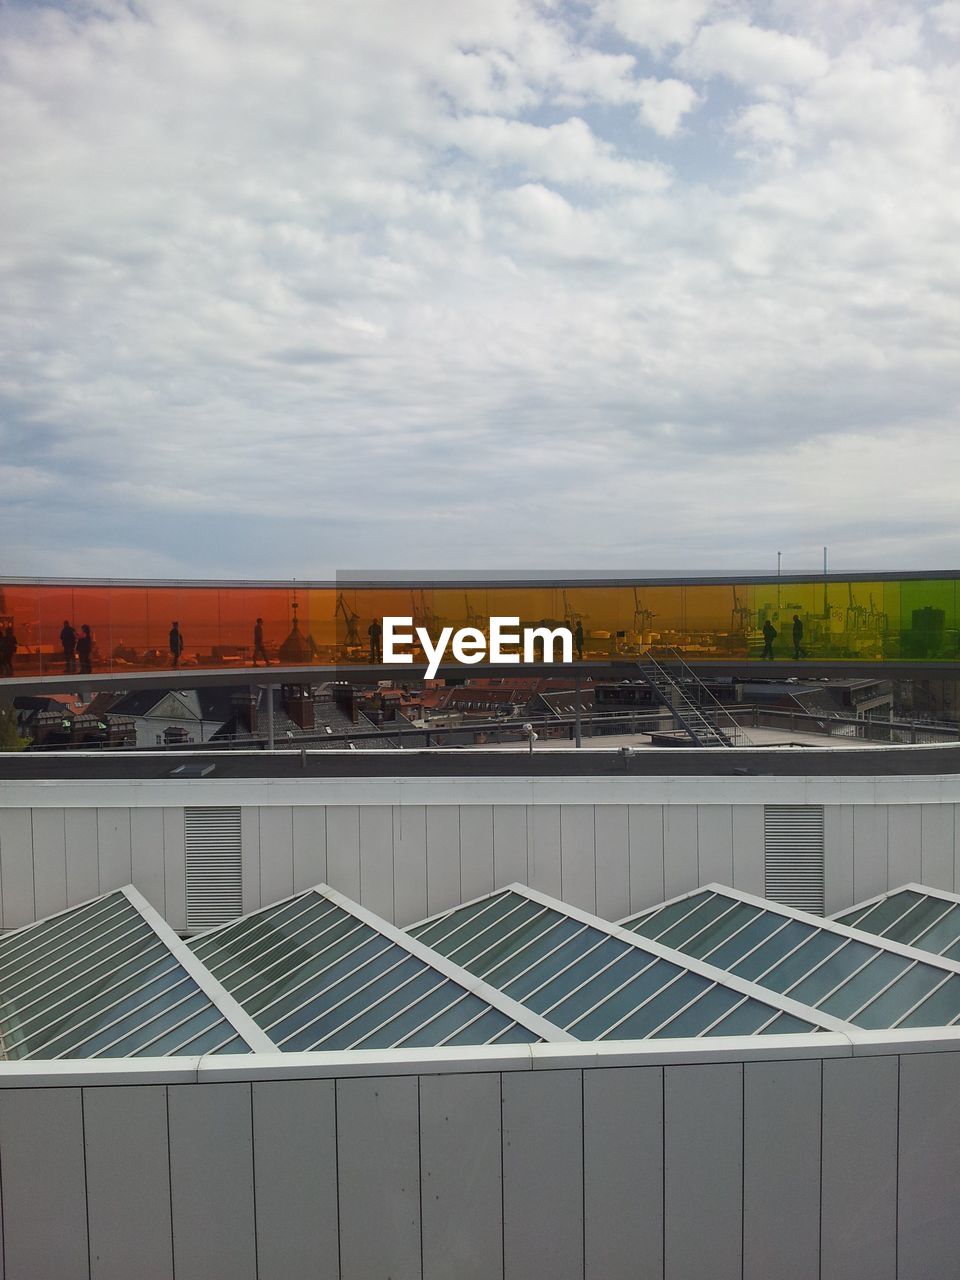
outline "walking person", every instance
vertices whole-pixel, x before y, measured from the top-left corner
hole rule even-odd
[[[258,655],[262,660],[265,667],[269,661],[264,648],[264,638],[263,621],[262,617],[258,617],[254,628],[253,663],[255,667],[258,665]]]
[[[12,624],[8,624],[0,639],[0,677],[13,677],[13,660],[18,647],[18,642],[13,630]]]
[[[68,620],[64,620],[63,627],[60,634],[60,640],[64,657],[64,667],[65,673],[74,673],[76,669],[76,650],[78,638],[77,633]]]
[[[92,674],[92,664],[93,638],[89,624],[82,624],[80,636],[77,641],[76,651],[79,662],[79,669],[81,674]]]
[[[171,627],[168,639],[170,652],[172,656],[172,661],[171,665],[173,669],[178,669],[180,664],[180,660],[184,647],[184,643],[182,635],[179,629],[179,625],[178,621],[173,621]]]
[[[804,630],[803,625],[798,615],[793,615],[792,636],[794,651],[794,659],[799,660],[801,656],[806,656],[805,651],[801,647]]]
[[[578,660],[582,660],[583,656],[584,634],[582,621],[578,619],[575,626],[574,637]]]
[[[762,632],[764,640],[764,647],[762,655],[762,660],[773,660],[774,656],[773,649],[773,641],[777,638],[778,632],[773,626],[771,621],[768,619],[763,623]]]
[[[374,618],[368,628],[368,633],[370,644],[370,663],[374,664],[382,662],[382,649],[381,644],[382,628],[377,618]]]

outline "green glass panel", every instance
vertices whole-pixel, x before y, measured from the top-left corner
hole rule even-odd
[[[391,1043],[398,1044],[402,1042],[403,1047],[426,1047],[435,1046],[461,1029],[467,1038],[463,1043],[469,1043],[469,1030],[465,1024],[475,1018],[475,1026],[480,1023],[482,1014],[491,1008],[485,1001],[472,994],[465,995],[452,983],[444,995],[444,1007],[440,1007],[434,1016],[427,1021],[428,1016],[425,1012],[418,1021],[427,1023],[407,1038],[397,1034]],[[473,1033],[476,1038],[471,1043],[482,1043],[490,1037],[491,1031],[478,1030]],[[506,1015],[500,1014],[501,1026],[505,1029],[511,1020]],[[529,1033],[531,1040],[536,1038],[533,1033]]]
[[[677,1015],[664,1027],[654,1033],[655,1038],[667,1037],[700,1036],[712,1023],[731,1010],[744,999],[742,993],[725,987],[716,986],[706,992],[688,1008]]]
[[[521,1029],[516,1032],[518,1039],[514,1040],[514,1032],[504,1029],[503,1016],[496,1010],[491,1009],[472,1025],[451,1036],[447,1042],[450,1046],[484,1044],[494,1041],[499,1042],[531,1042],[534,1038],[531,1033]]]
[[[551,912],[544,931],[522,949],[514,952],[511,956],[484,972],[484,980],[502,990],[518,975],[539,958],[551,953],[557,954],[576,935],[585,932],[581,922]]]
[[[341,957],[376,939],[376,932],[345,912],[334,919],[311,923],[308,929],[293,939],[279,938],[261,953],[251,952],[244,964],[233,970],[223,969],[218,979],[240,1000],[251,1000],[251,1006],[261,1003],[268,993],[284,990],[297,980],[301,970],[307,965],[314,974],[337,962]]]
[[[646,962],[648,967],[637,973],[627,985],[617,990],[609,990],[597,1006],[575,1023],[563,1023],[565,1028],[582,1040],[599,1039],[646,1000],[662,989],[683,971],[669,961],[657,959],[653,964],[649,964],[650,957],[638,951],[633,963],[639,965]]]
[[[181,1017],[175,1020],[165,1014],[163,1021],[171,1023],[169,1030],[151,1043],[135,1048],[129,1048],[125,1051],[131,1056],[149,1057],[170,1054],[191,1056],[198,1052],[193,1039],[204,1032],[209,1032],[212,1044],[219,1040],[224,1023],[216,1008],[199,1007],[189,1017],[183,1008],[177,1011]],[[103,1055],[113,1057],[122,1046],[116,1046]],[[153,1036],[158,1033],[155,1026]]]
[[[378,965],[387,962],[383,957],[343,981],[334,989],[327,989],[317,994],[308,1004],[277,1023],[265,1028],[273,1039],[286,1051],[295,1051],[309,1048],[330,1033],[334,1032],[353,1016],[364,1014],[374,1002],[392,992],[407,978],[413,978],[424,969],[420,962],[406,955],[397,964],[395,956],[390,955],[389,966],[378,971]]]
[[[691,913],[660,935],[657,940],[661,945],[677,949],[685,949],[685,944],[692,938],[710,925],[715,923],[734,907],[734,903],[729,899],[715,894],[703,902]]]
[[[132,1012],[129,1017],[111,1025],[84,1039],[83,1027],[79,1036],[71,1033],[44,1047],[43,1057],[55,1057],[62,1053],[87,1057],[106,1051],[106,1056],[115,1057],[130,1056],[140,1051],[170,1028],[197,1012],[210,1006],[208,998],[191,983],[186,983],[151,1003],[149,1007]],[[155,1050],[151,1046],[150,1054],[163,1054],[163,1048]],[[76,1040],[83,1040],[82,1044],[74,1048]]]
[[[813,969],[844,945],[846,941],[843,935],[827,930],[814,930],[810,937],[795,952],[788,956],[762,977],[763,986],[774,991],[783,993],[800,981]]]
[[[716,947],[702,952],[699,957],[712,965],[728,971],[744,956],[785,924],[784,919],[773,913],[761,910],[759,915],[746,926],[741,932],[721,943]]]
[[[272,1039],[278,1039],[305,1024],[315,1012],[325,1011],[409,957],[401,948],[375,935],[355,953],[345,956],[334,966],[324,969],[321,977],[308,976],[302,984],[291,988],[271,1003],[248,1010],[260,1025],[269,1031]]]
[[[482,899],[478,901],[458,908],[435,920],[423,922],[409,929],[410,934],[427,945],[440,949],[440,940],[449,937],[455,929],[464,928],[479,916],[488,911],[498,912],[497,904],[507,899],[514,900],[516,895],[505,892],[494,897]]]
[[[785,1034],[809,1032],[819,1030],[816,1026],[803,1020],[789,1013],[782,1012],[770,1023],[762,1029],[761,1034]]]
[[[540,1037],[535,1037],[533,1033],[518,1024],[514,1024],[501,1033],[485,1043],[508,1044],[517,1044],[538,1043],[542,1042]],[[465,1039],[462,1043],[473,1043]]]
[[[875,934],[882,934],[891,923],[917,903],[923,901],[923,896],[913,891],[907,890],[889,896],[871,907],[852,913],[857,916],[856,927]],[[839,918],[838,922],[853,927],[854,921],[850,915]]]
[[[602,972],[596,972],[599,967],[592,955],[576,965],[570,972],[580,969],[581,973],[577,978],[577,982],[583,982],[582,972],[596,974],[578,990],[573,991],[554,1006],[544,1009],[545,1017],[564,1026],[569,1026],[611,992],[625,983],[632,983],[640,972],[651,964],[651,957],[642,950],[620,943],[621,950],[615,961]],[[570,988],[577,983],[569,983]]]
[[[884,932],[884,936],[892,940],[908,945],[919,935],[936,923],[939,918],[950,912],[950,904],[936,898],[927,898],[915,905],[903,919],[889,926]]]
[[[368,1048],[388,1047],[431,1013],[439,1012],[457,992],[454,985],[433,970],[417,970],[417,962],[413,961],[408,967],[402,964],[391,981],[386,979],[370,988],[354,1001],[349,1001],[342,1007],[343,1023],[334,1033],[321,1032],[324,1049],[340,1049],[355,1045]],[[396,1037],[391,1029],[391,1024],[396,1024]]]
[[[605,1039],[636,1039],[648,1037],[662,1023],[674,1015],[688,1003],[712,985],[709,980],[691,973],[683,973],[677,980],[662,990],[618,1025],[612,1028],[598,1038]]]
[[[698,937],[687,942],[683,949],[685,954],[702,959],[715,950],[721,943],[761,914],[761,909],[747,903],[737,902],[723,917],[702,931]]]
[[[790,997],[804,1004],[815,1006],[832,990],[848,978],[861,966],[878,954],[877,949],[859,941],[848,940],[842,947],[788,992]]]
[[[747,998],[744,1003],[736,1007],[716,1026],[706,1034],[710,1036],[729,1036],[754,1034],[770,1019],[773,1011],[770,1007],[752,998]]]
[[[944,953],[956,942],[960,939],[960,905],[953,905],[940,920],[923,932],[911,939],[911,945],[937,955]]]
[[[544,954],[536,959],[531,968],[508,981],[502,981],[499,977],[499,970],[486,979],[513,998],[522,1002],[527,994],[540,987],[551,975],[558,974],[570,966],[580,957],[586,955],[603,944],[607,936],[590,927],[555,950],[545,946]],[[530,958],[525,955],[526,964],[530,966]]]
[[[838,990],[821,1002],[820,1009],[839,1018],[852,1018],[856,1023],[860,1023],[854,1012],[908,966],[911,962],[904,958],[890,953],[880,953],[863,970],[853,976]]]
[[[730,972],[749,980],[759,980],[758,976],[772,967],[810,935],[814,927],[805,923],[791,919],[781,930],[769,938],[743,959],[728,967]]]
[[[875,1029],[890,1027],[907,1013],[906,1012],[927,996],[942,982],[944,975],[942,971],[926,965],[918,964],[910,969],[857,1016],[857,1026]]]
[[[599,983],[607,989],[607,979],[598,971],[609,962],[628,954],[631,945],[616,939],[606,938],[594,951],[578,960],[563,972],[559,972],[553,956],[544,962],[540,976],[541,987],[524,997],[523,1003],[536,1011],[540,1012],[566,998],[574,988],[587,981]],[[609,985],[615,985],[614,980],[610,978]]]
[[[236,987],[230,982],[224,984],[255,1018],[268,1015],[275,1019],[278,1010],[301,1002],[305,991],[332,984],[343,975],[376,956],[388,951],[393,944],[365,926],[355,931],[344,930],[343,934],[313,955],[299,955],[284,976],[264,985],[256,978]]]
[[[649,914],[636,919],[624,921],[624,927],[650,938],[657,938],[681,919],[697,908],[705,898],[712,896],[709,890],[699,892],[669,904]]]
[[[541,904],[521,898],[514,898],[498,918],[487,923],[486,916],[477,922],[484,925],[473,937],[465,938],[452,947],[442,946],[442,954],[472,972],[479,972],[492,966],[510,954],[528,938],[542,930],[543,926],[539,921],[545,910]]]
[[[950,1026],[960,1015],[960,975],[953,975],[921,1005],[900,1022],[899,1027],[904,1028]]]

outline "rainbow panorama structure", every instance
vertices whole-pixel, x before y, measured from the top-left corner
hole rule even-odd
[[[4,1280],[306,1280],[950,1280],[960,1259],[960,745],[832,743],[820,746],[530,750],[26,752],[0,755],[0,1277]],[[417,584],[3,583],[3,624],[18,636],[9,688],[235,678],[383,678],[366,629],[387,615],[483,630],[496,615],[583,629],[582,670],[621,669],[659,646],[707,669],[809,664],[807,668],[958,672],[958,573],[894,578]],[[66,672],[58,635],[65,619],[95,638],[89,672]],[[803,623],[803,655],[786,652],[794,614]],[[168,632],[176,620],[186,642],[172,671]],[[779,633],[772,658],[762,658],[766,621]],[[269,666],[253,668],[256,619]]]

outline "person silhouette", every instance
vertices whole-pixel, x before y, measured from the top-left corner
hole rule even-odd
[[[175,669],[179,668],[181,655],[184,648],[184,644],[182,634],[179,629],[179,625],[178,621],[173,621],[171,627],[168,639],[169,647],[172,657],[171,667]]]
[[[64,667],[65,673],[72,673],[76,671],[76,649],[78,638],[77,633],[68,620],[64,620],[63,627],[60,634],[60,640],[64,657]]]
[[[798,661],[803,653],[804,657],[806,652],[802,650],[801,645],[804,631],[803,624],[797,614],[793,615],[792,636],[794,651],[794,659]]]
[[[82,624],[81,633],[77,641],[76,650],[79,661],[79,669],[82,674],[92,674],[92,659],[93,639],[89,624]]]
[[[575,626],[574,637],[577,653],[577,659],[582,660],[583,656],[584,634],[582,621],[578,619]]]
[[[374,618],[368,628],[368,633],[370,644],[370,663],[374,664],[382,662],[382,649],[381,645],[382,629],[378,619]]]
[[[0,639],[0,677],[13,677],[13,660],[18,647],[18,642],[13,630],[12,624],[8,624]]]
[[[254,631],[253,666],[258,666],[258,656],[262,658],[264,666],[268,665],[269,661],[264,648],[264,640],[263,621],[262,617],[257,617]]]
[[[764,640],[764,647],[762,655],[762,659],[767,660],[773,660],[774,656],[773,649],[773,641],[777,638],[778,632],[773,626],[771,621],[768,619],[763,623],[762,632]]]

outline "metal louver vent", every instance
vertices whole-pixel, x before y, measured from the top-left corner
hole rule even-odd
[[[189,807],[184,810],[186,867],[186,925],[188,930],[198,930],[222,924],[242,914],[241,807]]]
[[[822,805],[764,805],[764,850],[765,896],[784,905],[822,915],[824,911],[824,814]]]

